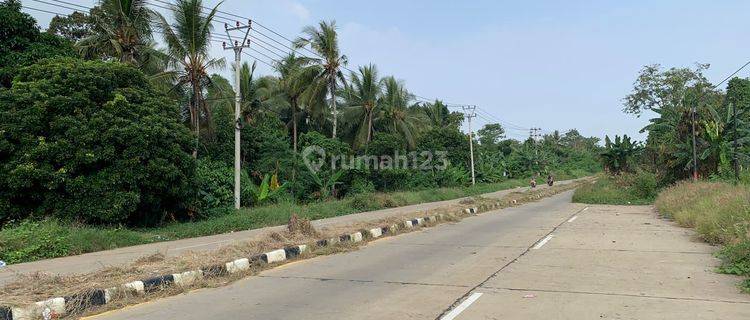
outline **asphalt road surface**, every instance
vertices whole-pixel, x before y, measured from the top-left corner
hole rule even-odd
[[[199,290],[98,315],[97,319],[441,319],[750,319],[750,296],[739,293],[736,285],[738,278],[712,272],[718,262],[711,254],[717,249],[693,239],[692,231],[679,228],[656,217],[650,206],[590,206],[570,203],[572,191],[533,203],[490,212],[464,220],[372,242],[357,251],[305,260],[285,265],[239,281],[225,287]]]

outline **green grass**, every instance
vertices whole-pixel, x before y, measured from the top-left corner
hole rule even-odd
[[[313,220],[345,215],[361,212],[428,202],[447,200],[476,195],[528,185],[528,179],[514,179],[498,183],[481,184],[471,187],[461,187],[387,193],[363,194],[338,200],[301,205],[290,203],[281,203],[261,207],[247,208],[238,211],[226,210],[227,214],[215,216],[201,221],[173,223],[154,228],[135,229],[94,227],[49,219],[40,221],[25,221],[7,226],[0,231],[0,259],[12,264],[99,251],[141,244],[218,234],[285,224],[293,213],[300,217]],[[560,179],[576,178],[573,176],[564,176]],[[579,177],[587,175],[581,172]]]
[[[657,199],[655,205],[661,215],[674,219],[680,226],[694,228],[701,238],[708,243],[725,246],[717,255],[722,261],[722,265],[718,268],[719,272],[749,277],[739,285],[743,291],[750,293],[750,186],[716,182],[682,182],[664,190]]]
[[[592,204],[629,205],[643,205],[653,203],[656,196],[656,181],[654,177],[646,173],[640,173],[614,177],[606,175],[600,176],[595,183],[587,184],[582,186],[575,191],[573,198],[573,202]]]

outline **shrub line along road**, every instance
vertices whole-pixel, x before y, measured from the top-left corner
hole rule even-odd
[[[294,262],[241,280],[224,287],[199,290],[134,306],[93,317],[99,319],[439,319],[509,319],[750,319],[750,296],[739,293],[736,284],[740,278],[712,272],[718,261],[712,254],[715,248],[695,240],[692,231],[680,228],[657,218],[650,206],[589,206],[570,203],[571,191],[518,207],[492,211],[453,223],[374,241],[357,251]]]
[[[106,267],[127,265],[139,258],[159,252],[168,256],[176,256],[189,251],[197,252],[217,249],[235,242],[245,240],[268,232],[284,230],[285,226],[276,226],[201,237],[162,242],[126,247],[111,250],[11,265],[0,269],[0,287],[16,279],[17,275],[36,272],[44,272],[65,275],[90,272]],[[329,218],[313,221],[313,225],[317,228],[336,225],[346,225],[357,222],[376,220],[416,212],[425,211],[458,203],[465,198],[398,207]],[[490,198],[499,198],[520,189],[516,188],[481,195]],[[566,184],[577,180],[560,181],[556,184]],[[547,187],[540,185],[540,190]]]

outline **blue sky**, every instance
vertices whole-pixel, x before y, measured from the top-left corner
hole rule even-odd
[[[452,103],[475,104],[490,114],[476,119],[475,128],[495,118],[525,128],[540,127],[547,131],[577,128],[584,135],[600,137],[622,133],[643,138],[638,132],[646,123],[648,115],[638,118],[621,113],[621,99],[630,92],[638,70],[645,64],[659,63],[666,67],[692,66],[696,62],[711,63],[707,75],[711,81],[718,82],[750,59],[750,42],[748,38],[750,1],[474,1],[382,0],[378,1],[284,0],[225,0],[219,10],[250,17],[289,37],[296,37],[303,27],[321,20],[337,20],[342,50],[348,55],[351,70],[362,64],[376,63],[382,75],[393,75],[405,81],[409,90],[423,97],[437,97]],[[27,0],[24,5],[66,13],[71,11]],[[45,29],[51,15],[28,10]],[[515,138],[528,137],[528,131],[509,130],[509,136]],[[217,47],[212,53],[230,58],[233,56]],[[66,0],[88,6],[95,2],[90,0]],[[260,73],[269,73],[270,69],[259,63]],[[206,4],[217,4],[215,0],[204,0]],[[229,76],[229,70],[217,71]],[[746,69],[740,76],[748,77]]]

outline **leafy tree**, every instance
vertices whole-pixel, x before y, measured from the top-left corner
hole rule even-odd
[[[157,223],[169,216],[184,217],[193,194],[192,183],[195,163],[189,156],[189,132],[179,121],[178,110],[152,88],[142,72],[125,64],[98,62],[87,62],[68,58],[57,60],[47,60],[22,70],[9,90],[0,91],[0,221],[35,216],[54,216],[92,223],[128,223],[145,225]]]
[[[22,67],[31,65],[45,58],[75,56],[75,52],[70,41],[54,35],[40,32],[35,20],[28,14],[21,12],[21,3],[16,0],[0,1],[0,87],[10,87],[12,79]]]
[[[175,24],[170,24],[162,15],[158,14],[159,27],[164,33],[164,39],[168,46],[169,65],[173,68],[170,72],[176,80],[175,87],[188,86],[190,95],[189,102],[190,125],[195,134],[196,144],[193,154],[197,158],[197,149],[200,136],[200,128],[202,124],[211,124],[211,112],[203,98],[203,90],[211,85],[208,69],[224,67],[224,59],[210,58],[208,54],[211,44],[211,31],[213,27],[212,22],[219,5],[214,7],[204,16],[202,0],[178,0],[175,4],[171,5],[171,9]]]
[[[496,123],[487,124],[481,129],[477,131],[478,139],[482,148],[489,150],[497,150],[499,142],[505,137],[505,130],[501,125]]]
[[[57,16],[53,17],[46,32],[63,37],[73,42],[76,42],[91,35],[94,26],[95,20],[91,15],[82,12],[76,11],[66,16]],[[94,9],[100,10],[98,6]]]
[[[417,150],[425,151],[440,152],[445,152],[448,161],[453,167],[469,168],[469,145],[468,136],[455,128],[437,127],[424,132],[417,144]],[[435,159],[434,165],[439,165],[438,159]]]
[[[101,0],[98,6],[101,10],[93,15],[94,25],[89,35],[82,39],[76,44],[82,56],[89,59],[105,59],[114,58],[121,62],[140,66],[153,49],[151,44],[152,36],[151,22],[155,14],[147,5],[147,0]]]
[[[645,66],[640,72],[634,86],[633,92],[624,98],[624,103],[623,112],[633,114],[639,116],[645,111],[660,108],[682,108],[686,105],[685,100],[690,87],[702,88],[709,87],[710,85],[702,72],[708,68],[709,64],[697,64],[695,69],[683,68],[672,68],[663,72],[659,64]]]
[[[347,83],[340,68],[348,63],[348,58],[340,52],[335,21],[328,22],[320,21],[317,28],[314,26],[308,26],[303,29],[303,36],[296,39],[295,46],[299,48],[309,45],[318,57],[306,58],[307,64],[314,66],[318,66],[316,74],[310,88],[309,103],[321,105],[321,101],[325,101],[327,93],[333,114],[333,120],[332,137],[336,139],[338,115],[336,96],[338,82]]]

